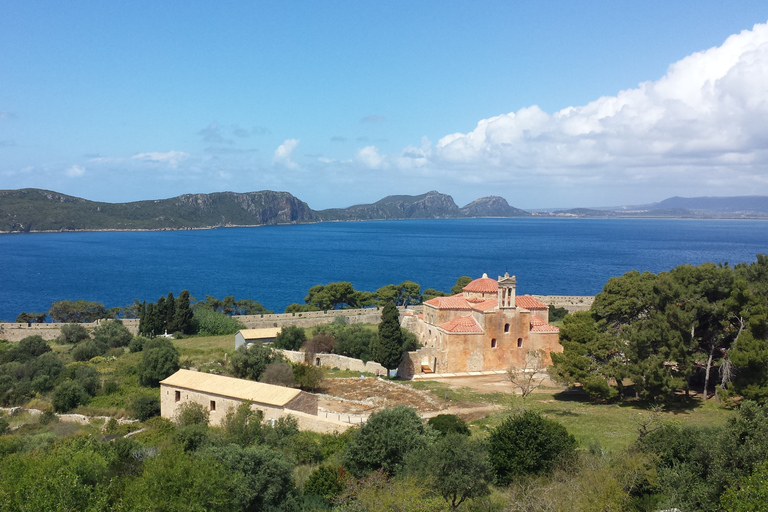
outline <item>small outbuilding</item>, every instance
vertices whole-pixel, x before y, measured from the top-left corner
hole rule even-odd
[[[173,420],[176,416],[181,405],[188,402],[195,402],[205,407],[209,412],[209,422],[214,425],[220,425],[230,409],[235,409],[242,403],[247,401],[251,403],[251,408],[261,410],[265,419],[276,419],[293,411],[317,417],[318,407],[318,399],[316,395],[293,388],[273,385],[247,380],[182,369],[160,382],[161,394],[161,416]]]
[[[235,350],[242,346],[246,346],[250,343],[267,343],[275,340],[281,329],[279,328],[264,328],[260,329],[245,329],[238,331],[235,335]]]

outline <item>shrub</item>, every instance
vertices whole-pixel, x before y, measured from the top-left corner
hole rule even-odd
[[[87,361],[95,357],[103,355],[107,351],[108,347],[107,345],[95,340],[87,340],[79,343],[73,348],[71,354],[74,361]]]
[[[294,458],[300,464],[317,464],[323,460],[323,456],[319,442],[320,434],[309,431],[301,431],[291,437],[289,443],[287,443],[286,449]]]
[[[121,320],[117,319],[102,321],[94,330],[94,340],[106,345],[108,348],[123,347],[128,345],[133,337],[131,333],[123,324]]]
[[[259,380],[264,383],[288,387],[293,387],[295,383],[294,373],[292,368],[288,363],[281,361],[277,361],[269,364],[265,369]]]
[[[132,405],[132,409],[135,417],[141,421],[145,421],[153,417],[160,415],[161,410],[159,398],[152,396],[151,397],[143,396],[144,397],[139,397],[133,400]]]
[[[84,389],[76,382],[72,380],[66,380],[58,386],[54,392],[52,400],[52,404],[56,412],[64,413],[69,411],[79,405],[87,403],[88,399],[88,395]]]
[[[355,435],[353,441],[346,446],[344,454],[344,467],[349,468],[352,473],[358,477],[380,469],[391,475],[399,473],[403,468],[403,462],[406,456],[411,451],[422,447],[427,443],[426,429],[421,419],[414,409],[404,406],[397,406],[373,414]]]
[[[96,369],[89,365],[73,363],[74,364],[69,365],[66,371],[67,377],[77,382],[83,390],[91,396],[95,396],[100,388],[100,378]]]
[[[206,336],[212,336],[234,334],[238,331],[244,328],[244,325],[238,320],[219,312],[208,309],[199,309],[194,312],[192,324],[194,331],[198,334]]]
[[[293,369],[293,373],[296,385],[302,390],[311,391],[315,391],[322,383],[324,376],[324,371],[321,367],[305,364],[296,364]]]
[[[288,326],[282,328],[275,340],[274,345],[276,348],[290,350],[299,350],[306,341],[307,339],[305,331],[303,328],[296,326]]]
[[[144,346],[149,339],[142,336],[135,336],[130,342],[128,346],[129,352],[134,353],[142,351]]]
[[[179,358],[178,353],[174,346],[167,340],[160,338],[146,342],[142,354],[142,362],[138,372],[139,380],[140,384],[145,386],[158,387],[160,381],[168,377],[179,369]]]
[[[453,433],[456,433],[468,436],[470,435],[470,431],[465,421],[455,415],[449,414],[440,414],[429,419],[427,423],[432,429],[438,432],[443,436]]]
[[[183,427],[191,425],[207,425],[209,420],[209,411],[202,405],[195,402],[185,402],[180,406],[177,414],[175,420],[179,427]]]
[[[573,455],[576,447],[576,440],[561,424],[532,411],[527,411],[519,415],[508,417],[490,433],[488,451],[497,482],[504,485],[509,483],[513,476],[529,474],[550,474],[558,462]]]
[[[249,347],[242,346],[236,350],[231,359],[231,364],[235,377],[248,379],[258,381],[266,368],[269,364],[275,361],[276,355],[272,349],[257,342]]]
[[[57,337],[56,342],[63,344],[74,344],[90,337],[89,336],[87,330],[80,324],[67,324],[62,326],[60,330],[61,334]]]
[[[303,491],[305,495],[316,495],[325,498],[329,503],[338,496],[340,495],[344,488],[344,480],[341,468],[327,465],[322,465],[310,474],[304,486]]]
[[[5,418],[0,416],[0,435],[4,435],[10,431],[9,426],[9,422]]]

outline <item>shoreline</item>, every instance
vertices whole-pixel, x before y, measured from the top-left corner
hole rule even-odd
[[[9,231],[0,231],[0,235],[15,235],[49,233],[76,233],[99,232],[152,232],[175,231],[195,231],[234,228],[253,228],[273,226],[283,226],[306,225],[329,223],[364,222],[431,220],[462,220],[485,219],[533,219],[542,220],[546,219],[569,220],[648,220],[652,219],[663,220],[740,221],[768,221],[768,215],[761,217],[714,217],[692,216],[682,217],[654,216],[583,216],[550,214],[552,215],[534,215],[522,217],[501,217],[497,216],[481,217],[461,217],[366,219],[328,220],[267,224],[251,224],[239,225],[233,224],[191,227],[134,228],[84,228],[49,230]]]

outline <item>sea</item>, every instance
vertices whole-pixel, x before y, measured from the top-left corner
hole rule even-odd
[[[13,321],[21,311],[46,311],[54,301],[83,299],[100,302],[108,307],[129,305],[134,299],[154,301],[171,291],[176,295],[185,288],[196,298],[233,296],[237,299],[250,298],[279,313],[290,303],[301,303],[311,286],[349,280],[356,290],[373,291],[382,286],[411,280],[426,288],[449,291],[459,276],[481,277],[484,272],[494,278],[507,272],[517,277],[518,294],[565,295],[593,295],[599,293],[609,278],[632,270],[659,272],[684,264],[753,262],[758,253],[768,253],[768,221],[752,220],[592,219],[566,218],[512,218],[346,222],[201,230],[141,232],[91,232],[0,234],[0,321]]]

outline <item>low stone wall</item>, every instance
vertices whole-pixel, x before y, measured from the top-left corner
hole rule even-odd
[[[565,308],[569,313],[573,313],[577,311],[588,311],[594,301],[594,296],[555,296],[531,295],[535,298],[548,305],[553,305],[557,307]]]
[[[315,354],[311,364],[329,368],[337,368],[341,370],[348,370],[358,372],[364,372],[373,373],[379,375],[386,375],[387,371],[382,365],[373,361],[364,362],[361,360],[335,354],[322,354]],[[278,350],[285,358],[295,363],[302,363],[306,362],[307,353],[300,351]]]
[[[248,328],[280,328],[291,325],[302,327],[311,327],[331,323],[338,317],[343,317],[348,324],[370,323],[375,324],[379,323],[381,319],[381,310],[377,308],[366,308],[362,309],[354,309],[336,310],[290,313],[234,316]],[[408,306],[407,311],[421,312],[423,306]],[[401,317],[404,315],[405,308],[399,306]]]
[[[60,328],[67,323],[0,323],[0,339],[17,342],[28,336],[39,335],[46,340],[52,340],[56,338],[60,335]],[[139,319],[122,319],[123,323],[129,330],[134,335],[138,334]],[[101,320],[94,322],[81,324],[89,331],[98,326]]]

